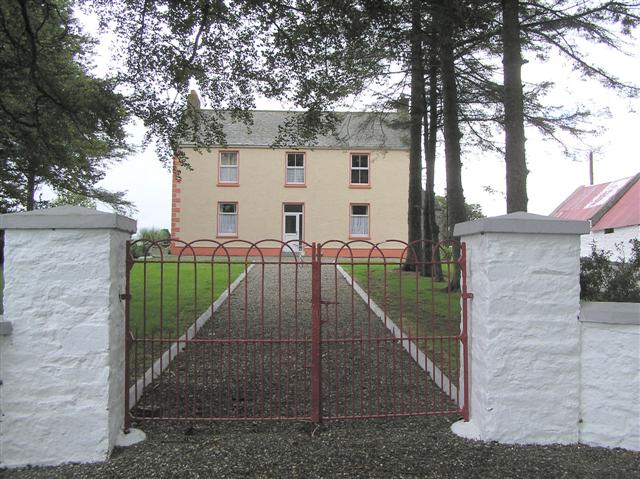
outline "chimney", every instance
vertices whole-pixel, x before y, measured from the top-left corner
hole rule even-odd
[[[199,98],[198,94],[195,90],[191,90],[188,96],[187,101],[187,105],[192,108],[196,110],[200,110],[201,106],[200,98]]]

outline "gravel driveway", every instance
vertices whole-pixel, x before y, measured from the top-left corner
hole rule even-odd
[[[462,440],[448,429],[457,416],[431,416],[385,419],[330,420],[317,427],[307,422],[261,422],[249,419],[243,422],[145,421],[137,426],[147,433],[147,441],[126,449],[116,449],[109,462],[0,472],[0,478],[146,478],[298,477],[303,478],[340,477],[528,478],[533,477],[617,478],[640,477],[640,453],[581,446],[508,446]],[[201,331],[199,338],[269,338],[267,343],[253,341],[211,349],[202,345],[189,348],[145,395],[140,406],[168,416],[258,417],[262,416],[305,417],[309,410],[309,328],[310,266],[278,268],[270,265],[263,272],[260,266],[254,268],[246,282],[231,297],[231,312],[223,307]],[[441,393],[370,313],[365,305],[329,267],[322,274],[324,299],[339,303],[323,306],[324,338],[334,341],[323,347],[324,416],[365,415],[395,411],[401,403],[405,412],[454,408],[453,404]],[[363,335],[373,341],[355,342],[346,339]],[[295,339],[295,344],[280,340]],[[293,287],[298,274],[298,288]],[[261,294],[263,281],[266,295]]]
[[[138,417],[155,416],[174,418],[309,418],[311,410],[311,265],[268,263],[264,265],[257,264],[231,296],[231,301],[220,308],[198,333],[196,341],[188,345],[169,368],[148,388],[134,412]],[[322,292],[322,411],[325,418],[339,418],[402,415],[430,412],[456,412],[456,407],[417,365],[409,355],[335,269],[334,264],[324,264],[321,272]]]

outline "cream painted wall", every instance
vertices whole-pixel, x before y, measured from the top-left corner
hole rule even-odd
[[[192,171],[182,170],[180,186],[179,238],[185,241],[216,238],[217,202],[237,202],[239,218],[238,237],[252,242],[267,238],[282,239],[282,220],[283,203],[304,203],[304,240],[321,242],[332,239],[349,240],[349,203],[370,203],[370,241],[377,242],[389,239],[407,240],[408,164],[408,151],[363,151],[370,154],[370,189],[349,188],[350,164],[350,153],[361,151],[314,149],[299,150],[306,154],[306,187],[285,187],[285,170],[286,152],[294,150],[261,148],[230,148],[224,150],[239,152],[239,187],[217,186],[219,148],[201,152],[186,150]]]

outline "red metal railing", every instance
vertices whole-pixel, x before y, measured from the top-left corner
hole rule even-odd
[[[253,243],[236,240],[223,243],[203,240],[187,243],[172,240],[170,257],[160,243],[132,242],[127,249],[126,330],[126,421],[145,418],[239,420],[309,420],[442,414],[466,414],[468,405],[466,303],[470,296],[466,290],[465,244],[456,243],[424,244],[427,259],[416,262],[412,272],[402,268],[414,245],[398,242],[326,242],[322,244],[269,240]],[[435,281],[439,269],[443,270],[443,281]]]

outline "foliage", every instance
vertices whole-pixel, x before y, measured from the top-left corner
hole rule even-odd
[[[69,0],[44,0],[40,2],[13,0],[3,0],[0,4],[0,68],[2,75],[0,88],[0,212],[23,209],[32,210],[35,206],[35,193],[39,185],[47,184],[54,188],[97,199],[115,206],[130,206],[121,192],[111,192],[95,185],[103,178],[108,162],[120,159],[127,151],[124,125],[128,117],[121,96],[115,92],[115,82],[110,79],[100,79],[89,74],[91,41],[81,34],[72,17],[72,6]]]
[[[167,229],[149,228],[141,228],[136,235],[131,251],[131,255],[135,258],[143,256],[154,256],[167,255],[167,250],[170,244],[170,234]]]
[[[49,207],[56,207],[66,205],[72,205],[79,206],[92,209],[96,209],[97,204],[95,199],[86,196],[68,191],[58,191],[56,198],[49,203]]]
[[[590,256],[581,258],[580,286],[581,290],[581,299],[589,301],[630,302],[640,302],[640,241],[636,239],[629,240],[632,246],[631,256],[627,259],[622,253],[619,257],[619,261],[615,262],[611,260],[612,255],[610,251],[598,250],[593,242]],[[620,243],[617,249],[621,254],[622,248]]]
[[[447,239],[449,230],[447,210],[448,206],[446,197],[442,196],[436,195],[436,203],[440,212],[436,214],[440,233],[442,239]],[[485,217],[480,204],[474,203],[465,203],[465,209],[467,221],[470,221],[483,218]]]

